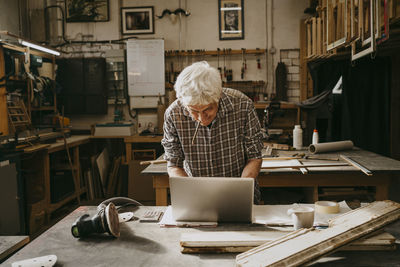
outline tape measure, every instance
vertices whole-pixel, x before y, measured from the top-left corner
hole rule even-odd
[[[340,209],[339,205],[337,202],[331,201],[318,201],[316,202],[315,203],[315,211],[318,213],[328,214],[332,214],[339,213]]]

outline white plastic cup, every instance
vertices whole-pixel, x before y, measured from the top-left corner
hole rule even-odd
[[[313,227],[314,221],[314,208],[310,207],[302,206],[297,206],[299,207],[294,207],[290,209],[287,211],[288,215],[291,215],[293,222],[294,229],[297,230],[303,228],[309,228]]]

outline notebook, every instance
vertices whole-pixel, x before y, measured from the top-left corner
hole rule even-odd
[[[169,177],[171,198],[172,214],[174,219],[178,221],[233,222],[252,222],[252,210],[254,194],[254,179],[250,178],[202,177]]]

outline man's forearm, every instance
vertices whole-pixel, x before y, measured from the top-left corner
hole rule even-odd
[[[241,177],[246,178],[257,178],[258,175],[260,171],[262,162],[262,159],[249,159],[247,163],[243,170]]]
[[[184,169],[179,167],[173,166],[167,168],[168,174],[171,177],[186,177],[188,176]]]

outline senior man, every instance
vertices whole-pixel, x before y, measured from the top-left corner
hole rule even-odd
[[[256,179],[260,171],[262,160],[261,151],[263,147],[261,127],[252,101],[245,95],[239,91],[222,87],[222,83],[219,71],[212,67],[207,62],[203,61],[192,64],[185,68],[177,78],[174,88],[176,92],[177,100],[171,104],[165,112],[164,121],[164,136],[161,143],[164,147],[165,153],[164,157],[167,162],[169,176],[216,177],[246,177]],[[256,185],[255,190],[255,204],[259,201],[260,193]]]

